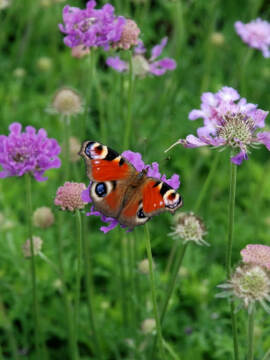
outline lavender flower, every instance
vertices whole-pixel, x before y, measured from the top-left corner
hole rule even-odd
[[[229,87],[224,87],[215,94],[210,92],[204,93],[201,98],[202,102],[200,110],[192,110],[189,115],[189,120],[194,120],[198,118],[203,118],[204,122],[204,126],[197,129],[197,137],[193,135],[188,135],[185,139],[181,139],[171,146],[168,150],[177,144],[181,144],[188,148],[194,148],[209,145],[215,147],[224,147],[228,146],[235,150],[239,151],[235,156],[231,157],[231,161],[239,166],[245,158],[246,161],[248,158],[249,147],[254,147],[259,144],[264,144],[269,151],[270,149],[270,132],[266,131],[262,132],[257,131],[265,126],[264,121],[269,112],[258,109],[256,105],[247,102],[245,98],[241,98],[237,91]]]
[[[86,5],[86,9],[82,9],[75,7],[65,6],[63,10],[63,19],[64,25],[59,23],[59,30],[65,34],[64,42],[67,46],[72,48],[79,45],[83,45],[88,48],[93,47],[102,47],[106,50],[108,50],[111,44],[119,41],[126,21],[123,17],[116,17],[114,14],[114,8],[111,4],[106,4],[100,9],[95,9],[96,3],[94,0],[89,0]]]
[[[158,76],[164,75],[167,71],[173,71],[176,67],[176,63],[173,59],[169,58],[165,58],[157,60],[157,58],[161,56],[163,50],[167,43],[167,39],[166,37],[161,40],[161,43],[153,47],[151,51],[151,56],[148,60],[143,54],[145,54],[146,50],[142,41],[141,40],[138,42],[138,46],[134,48],[133,56],[132,61],[132,65],[134,74],[138,76],[144,76],[148,74],[152,74]],[[115,57],[108,57],[106,63],[110,67],[119,72],[128,71],[129,68],[128,63],[122,60],[117,56]]]
[[[48,179],[42,176],[46,170],[53,168],[59,168],[61,165],[60,159],[56,156],[60,153],[61,149],[56,140],[48,138],[45,130],[41,129],[37,131],[31,126],[27,126],[25,132],[21,132],[23,126],[19,123],[14,123],[9,126],[10,133],[8,136],[0,135],[0,164],[3,169],[0,173],[0,178],[3,178],[11,176],[21,176],[29,172],[32,174],[37,181],[44,181]]]
[[[143,161],[140,153],[136,153],[129,150],[122,152],[122,156],[126,159],[135,167],[138,172],[142,171],[143,169],[147,169],[147,175],[155,178],[160,179],[170,185],[173,189],[177,190],[180,185],[179,175],[175,174],[168,180],[165,175],[161,175],[159,171],[159,166],[157,162],[155,162],[150,165],[145,165]],[[94,210],[93,205],[90,210],[86,215],[88,216],[92,215],[96,216],[100,216],[101,220],[106,223],[108,223],[108,226],[103,226],[99,229],[105,233],[106,233],[115,228],[119,223],[116,219],[109,217],[105,216],[99,212]],[[86,190],[82,191],[81,196],[83,202],[89,203],[93,202],[90,196],[90,191],[91,181],[89,186]]]
[[[251,47],[262,51],[264,57],[269,59],[270,55],[269,47],[270,45],[270,22],[264,21],[258,18],[249,23],[245,24],[238,20],[235,24],[235,29],[237,33],[242,39],[246,43]]]

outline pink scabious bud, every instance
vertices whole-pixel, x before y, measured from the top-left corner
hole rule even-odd
[[[131,20],[132,19],[127,19],[123,28],[120,40],[116,43],[115,47],[121,48],[127,50],[134,46],[138,45],[140,30],[135,21]]]
[[[42,248],[42,244],[43,242],[41,238],[36,236],[34,236],[32,237],[33,243],[33,250],[34,256],[38,255],[40,252]],[[30,239],[27,239],[25,243],[22,246],[22,250],[25,258],[29,258],[32,256],[31,247],[31,243]]]
[[[80,44],[82,45],[78,45],[72,48],[71,53],[73,57],[77,58],[81,58],[89,54],[90,54],[90,50],[89,47],[84,46],[86,45]]]
[[[33,222],[36,227],[42,228],[44,229],[50,227],[54,222],[54,215],[52,211],[49,207],[41,207],[37,209],[36,209],[33,215]]]
[[[255,244],[250,244],[245,247],[241,252],[242,259],[244,263],[247,263],[260,265],[265,267],[270,270],[270,247],[265,245]]]
[[[81,183],[69,182],[64,182],[66,183],[62,186],[58,188],[56,196],[54,202],[55,205],[60,206],[62,210],[65,210],[74,211],[78,209],[83,209],[85,206],[86,202],[83,201],[81,197],[82,192],[86,189],[86,188],[85,184]]]

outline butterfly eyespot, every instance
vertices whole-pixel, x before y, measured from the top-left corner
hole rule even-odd
[[[99,183],[98,183],[95,188],[95,191],[96,195],[100,197],[104,197],[107,193],[107,188],[105,183],[103,182]]]
[[[169,190],[165,193],[163,198],[164,200],[165,206],[170,209],[176,209],[181,204],[182,200],[180,195],[172,189],[170,190]]]
[[[144,213],[142,208],[140,208],[137,213],[137,217],[141,219],[146,218],[145,214]]]
[[[108,153],[108,151],[107,147],[97,142],[90,142],[86,145],[85,150],[85,154],[91,159],[105,159]]]

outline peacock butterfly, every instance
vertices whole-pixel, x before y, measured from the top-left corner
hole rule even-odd
[[[148,177],[145,169],[139,172],[135,168],[129,161],[115,151],[100,143],[91,141],[85,141],[82,146],[79,154],[85,159],[88,178],[91,180],[90,192],[90,196],[93,202],[94,208],[105,216],[114,218],[118,220],[120,224],[132,229],[136,226],[144,224],[153,216],[165,211],[173,213],[182,205],[182,200],[180,195],[170,186],[166,183],[152,177]]]

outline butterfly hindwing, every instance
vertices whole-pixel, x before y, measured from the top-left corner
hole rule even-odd
[[[174,213],[178,208],[182,206],[182,200],[180,195],[170,186],[166,183],[154,178],[148,177],[143,185],[142,191],[143,203],[143,210],[146,216],[153,216],[165,211],[170,211],[168,212]]]

